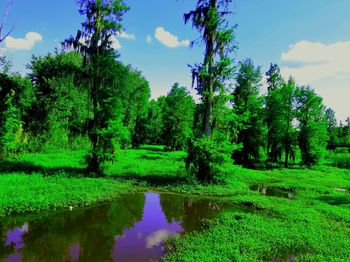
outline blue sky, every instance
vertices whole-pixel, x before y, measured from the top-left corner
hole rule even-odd
[[[348,103],[350,95],[350,0],[236,0],[231,9],[237,14],[230,18],[231,22],[239,25],[236,31],[239,48],[236,54],[236,61],[249,57],[266,72],[271,61],[281,65],[283,75],[287,77],[292,74],[300,84],[309,84],[324,98],[325,104],[335,110],[340,121],[350,116],[350,107]],[[125,0],[130,7],[123,22],[125,33],[117,38],[120,46],[121,61],[130,64],[142,71],[150,83],[153,97],[166,94],[174,82],[190,87],[190,73],[187,65],[202,61],[202,48],[198,46],[192,49],[187,46],[188,42],[197,38],[197,34],[190,25],[183,25],[183,13],[194,8],[196,0]],[[62,40],[77,31],[83,19],[77,12],[77,6],[74,0],[49,1],[45,0],[15,0],[6,25],[17,24],[16,29],[7,43],[2,44],[3,51],[13,62],[16,70],[23,72],[32,55],[43,55],[54,50]],[[0,0],[0,14],[4,9],[6,0]]]

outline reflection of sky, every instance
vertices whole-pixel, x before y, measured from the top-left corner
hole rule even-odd
[[[78,243],[79,244],[75,244],[70,247],[70,255],[71,261],[79,261],[80,249],[80,244]]]
[[[23,238],[23,234],[27,233],[28,231],[28,224],[26,223],[20,228],[16,228],[13,230],[8,230],[5,245],[8,246],[14,245],[16,250],[20,249],[24,247]]]
[[[172,234],[182,231],[182,227],[176,222],[168,223],[161,207],[159,194],[153,193],[145,193],[146,200],[142,220],[135,224],[133,228],[124,231],[123,238],[116,237],[115,244],[112,256],[115,261],[143,261],[162,256],[162,242],[168,238]]]
[[[16,253],[13,254],[8,257],[5,261],[8,262],[14,262],[21,261],[21,257],[19,253],[17,251],[22,248],[24,247],[23,238],[23,234],[27,233],[28,231],[28,223],[24,223],[21,228],[16,228],[12,230],[8,230],[7,233],[7,235],[5,243],[6,246],[14,246]]]

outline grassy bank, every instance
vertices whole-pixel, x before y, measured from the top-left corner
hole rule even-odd
[[[9,174],[0,174],[0,217],[11,214],[19,214],[61,209],[66,208],[91,205],[99,202],[111,200],[122,194],[133,190],[131,183],[123,182],[112,180],[108,180],[85,178],[69,178],[62,176],[45,177],[41,174],[34,173],[30,175],[22,173],[13,173]]]
[[[165,259],[169,261],[260,261],[287,260],[291,257],[297,261],[350,261],[350,174],[349,169],[336,168],[329,165],[319,166],[312,170],[296,169],[278,169],[266,171],[250,170],[234,166],[227,172],[231,175],[226,178],[227,185],[201,185],[186,175],[184,168],[185,152],[163,152],[161,147],[148,146],[140,149],[120,152],[117,162],[107,168],[108,178],[102,179],[84,178],[84,152],[67,152],[51,154],[27,154],[20,156],[18,160],[0,162],[0,215],[31,212],[88,205],[112,199],[131,190],[144,190],[167,191],[190,194],[226,196],[233,203],[248,206],[250,213],[227,212],[216,218],[206,222],[203,230],[181,237],[176,237],[169,240],[166,245],[168,253]]]

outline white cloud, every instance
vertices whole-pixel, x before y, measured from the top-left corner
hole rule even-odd
[[[152,37],[149,35],[147,35],[146,40],[147,43],[151,43],[152,41]]]
[[[127,32],[122,31],[119,35],[118,33],[118,37],[128,40],[134,40],[136,39],[135,35],[126,33]]]
[[[156,246],[159,246],[159,244],[166,240],[171,234],[171,232],[170,232],[165,229],[161,229],[161,230],[156,231],[150,235],[146,238],[146,246],[148,249],[152,248]]]
[[[17,39],[10,36],[5,39],[5,45],[8,49],[23,50],[31,50],[37,42],[43,41],[42,40],[43,38],[42,37],[39,33],[33,32],[28,32],[25,37],[26,38],[19,38]]]
[[[345,75],[350,73],[350,41],[346,42],[340,42],[327,45],[317,42],[302,41],[291,46],[287,52],[281,54],[281,60],[287,65],[281,68],[282,72],[285,76],[293,75],[296,79],[305,83],[312,83],[318,80],[329,77],[343,77]]]
[[[281,69],[282,75],[286,78],[292,75],[299,84],[310,85],[320,95],[324,98],[325,105],[334,109],[338,120],[343,120],[350,115],[347,97],[350,97],[350,41],[325,44],[318,42],[302,41],[290,46],[288,51],[281,54],[282,65]]]
[[[122,48],[122,47],[118,39],[114,36],[112,36],[111,39],[112,43],[112,47],[117,50]]]
[[[157,27],[155,31],[155,38],[160,42],[166,46],[172,48],[183,46],[189,46],[190,42],[188,39],[181,41],[180,42],[177,36],[173,35],[162,27]]]

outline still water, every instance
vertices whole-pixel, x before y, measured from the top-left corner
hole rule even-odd
[[[210,199],[169,194],[147,193],[140,193],[125,196],[111,203],[86,209],[74,209],[70,211],[48,215],[43,215],[26,220],[22,218],[14,218],[8,222],[0,222],[0,261],[12,262],[19,261],[139,261],[160,260],[163,255],[163,243],[169,236],[199,230],[203,219],[212,217],[225,209],[230,208],[227,202]]]

